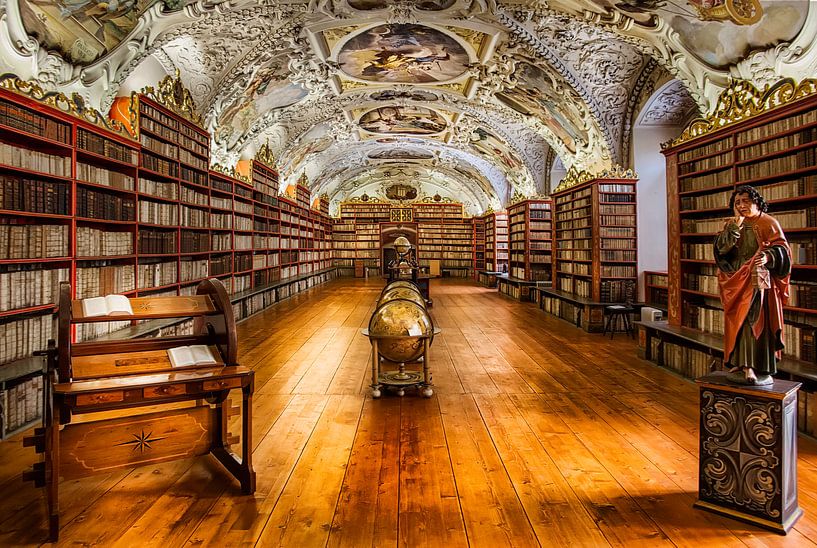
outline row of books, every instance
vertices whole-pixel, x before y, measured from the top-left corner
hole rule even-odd
[[[732,182],[732,173],[728,167],[723,170],[710,172],[703,174],[681,178],[680,183],[681,192],[686,192],[709,189],[709,188],[728,184]]]
[[[208,161],[200,156],[196,155],[185,149],[181,149],[179,152],[179,160],[184,163],[186,163],[198,169],[206,171],[208,168]]]
[[[701,292],[716,296],[719,294],[719,287],[716,268],[711,265],[703,265],[700,269],[700,273],[684,273],[682,279],[682,287],[689,290]]]
[[[141,156],[141,166],[150,170],[170,177],[177,178],[179,175],[179,165],[176,163],[148,153],[143,149]]]
[[[88,264],[76,269],[76,280],[75,297],[79,299],[103,295],[127,293],[136,289],[134,264],[114,265],[101,262],[97,265]]]
[[[682,259],[705,260],[710,260],[714,261],[714,256],[713,245],[711,242],[703,243],[688,243],[684,242],[681,246],[682,250]]]
[[[572,219],[579,219],[587,217],[591,215],[592,208],[590,206],[581,208],[576,208],[566,211],[557,211],[557,220],[560,222]]]
[[[600,302],[621,302],[634,301],[636,296],[636,284],[635,280],[602,280],[600,283]]]
[[[139,191],[144,194],[174,201],[178,199],[178,183],[172,182],[161,182],[140,176],[139,181]]]
[[[157,139],[145,133],[141,133],[140,140],[143,147],[151,151],[169,158],[178,159],[179,155],[179,147],[175,144],[170,143],[162,140]]]
[[[571,274],[590,276],[591,274],[591,265],[587,263],[559,262],[558,265],[558,272],[562,273]]]
[[[666,274],[651,273],[646,275],[646,284],[648,285],[662,287],[668,287],[668,275]]]
[[[106,192],[83,188],[76,188],[76,216],[104,220],[129,221],[135,221],[136,209],[135,200],[131,197],[110,194]]]
[[[788,306],[813,310],[817,310],[817,282],[801,280],[791,280],[790,291]]]
[[[688,196],[681,196],[680,204],[681,212],[688,211],[724,208],[728,208],[729,201],[733,191],[734,190],[730,189],[724,191],[707,194]]]
[[[561,240],[557,242],[557,249],[592,249],[592,239],[576,239],[574,240]],[[617,241],[615,240],[609,240],[612,241]]]
[[[698,330],[717,335],[723,335],[724,331],[724,326],[723,311],[717,308],[701,306],[688,301],[684,301],[682,315],[684,319],[684,325]]]
[[[623,266],[601,265],[600,271],[602,277],[615,277],[620,278],[629,277],[633,278],[637,276],[636,267],[634,266]]]
[[[145,200],[139,200],[139,222],[144,223],[169,226],[177,226],[179,223],[179,206],[175,204]],[[187,226],[198,226],[184,222],[183,224]]]
[[[56,303],[58,299],[60,282],[70,280],[70,269],[62,268],[44,269],[37,265],[9,265],[6,271],[0,272],[0,312],[41,306]]]
[[[689,378],[697,378],[706,375],[712,370],[716,370],[721,368],[722,360],[715,358],[708,354],[692,348],[675,344],[668,342],[663,342],[662,355],[663,359],[662,365],[677,372]],[[656,347],[652,355],[657,355]],[[658,339],[653,342],[658,343]]]
[[[164,286],[176,283],[178,278],[178,264],[175,260],[171,261],[137,265],[138,275],[138,285],[139,289]]]
[[[592,228],[582,228],[580,229],[557,230],[557,239],[580,239],[584,238],[588,239],[592,238]]]
[[[573,304],[558,298],[550,297],[543,295],[542,307],[544,311],[566,320],[575,325],[580,320],[583,307],[579,307]]]
[[[4,99],[0,99],[0,124],[15,129],[67,144],[71,144],[71,125],[62,122],[51,118],[32,110]]]
[[[598,189],[600,193],[630,193],[635,192],[635,187],[633,183],[624,183],[620,184],[599,184]]]
[[[603,204],[599,206],[599,213],[602,215],[636,215],[635,205],[607,205]]]
[[[77,226],[77,257],[84,257],[113,256],[129,255],[133,254],[133,234],[130,232],[112,232],[91,227],[81,226]]]
[[[766,176],[771,173],[781,173],[814,167],[817,163],[817,155],[815,147],[812,147],[792,153],[765,160],[743,165],[737,166],[737,179],[740,181],[747,181]]]
[[[0,224],[0,260],[19,259],[54,258],[69,256],[70,251],[69,225],[34,225],[12,224]]]
[[[12,385],[7,385],[5,390],[0,391],[0,419],[2,434],[5,436],[41,418],[42,414],[43,388],[43,377],[39,375],[21,380]]]
[[[635,203],[635,195],[630,193],[622,194],[612,194],[600,193],[599,198],[600,203],[608,203],[612,202],[619,203]]]
[[[562,260],[577,260],[592,261],[592,249],[584,250],[570,249],[568,250],[557,250],[557,259]]]
[[[737,149],[737,158],[739,161],[744,160],[751,160],[786,150],[795,147],[814,142],[817,138],[817,127],[809,127],[795,133],[790,134],[743,148]]]
[[[732,160],[732,155],[731,150],[725,153],[696,160],[686,163],[679,164],[679,175],[685,175],[699,171],[721,168],[730,164]]]
[[[635,239],[625,238],[600,238],[600,249],[635,249],[637,244]],[[590,247],[591,240],[576,240],[576,244],[585,243],[587,247]]]
[[[702,146],[683,152],[678,155],[679,162],[686,162],[702,156],[706,156],[720,152],[726,151],[732,147],[732,139],[730,135],[726,137]]]
[[[140,229],[137,234],[138,246],[138,250],[140,254],[173,254],[177,252],[177,243],[178,235],[176,231],[151,230]],[[201,233],[193,233],[196,235],[201,235]],[[208,236],[207,232],[202,235]],[[209,238],[207,248],[209,249]],[[102,253],[103,255],[108,253]]]
[[[212,251],[229,251],[233,249],[233,235],[229,233],[213,233],[211,239]]]
[[[608,226],[633,226],[636,222],[636,215],[600,215],[600,224]]]
[[[121,190],[131,191],[135,190],[135,179],[133,176],[78,161],[76,165],[76,176],[78,180],[88,182]]]
[[[31,355],[36,351],[44,349],[49,339],[53,339],[55,334],[54,327],[54,316],[50,314],[31,316],[0,324],[0,364],[9,362]]]
[[[208,251],[210,250],[210,236],[207,232],[193,231],[188,231],[182,230],[180,235],[181,253],[192,253]]]
[[[192,205],[197,205],[206,207],[210,205],[210,195],[203,193],[182,184],[180,194],[180,201]]]
[[[636,238],[636,227],[607,227],[603,226],[599,228],[599,236],[602,238]]]
[[[0,210],[6,210],[30,212],[57,215],[67,215],[71,214],[70,189],[69,184],[64,182],[42,180],[5,174],[0,174]]]
[[[600,259],[603,261],[637,261],[637,254],[636,250],[606,250],[602,249],[600,252]]]
[[[83,128],[77,128],[77,147],[84,150],[122,162],[130,164],[134,166],[138,164],[138,151],[134,148],[117,142],[95,133],[93,133]]]
[[[209,224],[209,215],[207,211],[182,205],[180,208],[180,219],[182,226],[201,228],[211,228]],[[176,223],[168,223],[172,225]]]
[[[793,325],[784,323],[783,336],[784,354],[795,358],[813,363],[817,362],[817,349],[815,346],[815,328],[803,328]]]
[[[784,118],[757,126],[737,134],[737,144],[739,145],[766,138],[774,135],[778,133],[789,131],[817,122],[817,113],[812,109],[799,114]]]

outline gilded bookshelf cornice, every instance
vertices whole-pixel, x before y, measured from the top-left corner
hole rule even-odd
[[[0,74],[0,88],[4,89],[29,98],[69,115],[130,139],[134,139],[133,135],[128,131],[125,125],[104,115],[97,110],[86,105],[81,95],[73,93],[70,98],[61,92],[45,91],[37,84],[23,80],[11,73]]]
[[[617,164],[611,169],[602,171],[596,174],[583,170],[577,170],[573,165],[568,171],[565,177],[554,190],[553,193],[558,193],[584,183],[597,179],[628,179],[635,180],[639,178],[633,169],[626,169]]]
[[[218,163],[215,163],[209,168],[213,171],[227,176],[240,181],[249,184],[253,184],[250,178],[241,174],[236,171],[235,167],[230,167],[224,166]]]
[[[276,170],[275,158],[270,146],[268,142],[260,147],[255,156],[254,160],[265,165],[266,166]]]
[[[308,189],[310,188],[310,182],[308,178],[305,173],[304,171],[297,180],[297,184],[304,187]]]
[[[745,80],[735,80],[720,94],[715,108],[709,116],[691,121],[683,131],[680,136],[660,145],[663,150],[691,141],[750,118],[817,93],[817,79],[806,79],[797,84],[792,78],[785,78],[770,87],[759,90],[750,82]]]
[[[179,70],[177,70],[175,77],[167,76],[161,80],[156,88],[150,86],[144,87],[141,93],[203,129],[202,117],[197,113],[197,108],[190,92],[182,83]]]

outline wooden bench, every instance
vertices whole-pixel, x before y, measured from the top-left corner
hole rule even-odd
[[[605,319],[605,308],[612,305],[621,305],[625,303],[603,302],[598,302],[556,289],[550,288],[537,288],[540,309],[569,321],[588,332],[603,332]]]
[[[482,270],[478,272],[478,283],[483,286],[490,288],[497,288],[497,277],[503,274],[502,272],[490,271],[486,271]]]
[[[255,476],[251,461],[252,395],[254,387],[254,373],[237,364],[237,343],[233,310],[223,285],[215,278],[200,282],[195,296],[140,298],[129,299],[134,314],[85,318],[80,300],[71,300],[70,284],[61,283],[58,320],[58,341],[49,343],[43,427],[23,443],[44,454],[44,459],[23,477],[46,489],[50,538],[56,542],[59,534],[59,482],[118,469],[191,457],[212,453],[240,483],[242,494],[252,494],[255,489]],[[194,319],[193,335],[143,339],[71,342],[72,326],[85,322],[134,321],[182,317]],[[167,354],[167,349],[189,345],[208,345],[218,363],[200,366],[172,367]],[[240,439],[229,434],[228,419],[235,415],[242,415]],[[241,389],[242,406],[233,408],[227,398],[232,389]],[[119,409],[116,417],[96,420],[94,414]],[[230,445],[241,444],[240,458],[230,450]],[[138,411],[145,406],[151,406],[151,412]],[[82,421],[73,421],[74,415],[82,415]]]

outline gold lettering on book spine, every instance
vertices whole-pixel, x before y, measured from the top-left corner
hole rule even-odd
[[[792,78],[785,78],[770,87],[759,90],[750,82],[745,80],[735,80],[720,94],[715,108],[711,114],[705,118],[698,118],[689,123],[680,136],[661,145],[663,150],[685,143],[795,101],[814,95],[817,91],[817,79],[806,79],[797,84]]]

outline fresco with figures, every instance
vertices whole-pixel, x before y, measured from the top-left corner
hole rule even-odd
[[[413,148],[400,148],[396,149],[382,149],[368,154],[368,158],[375,160],[431,160],[435,157],[432,153],[421,149]]]
[[[362,115],[358,122],[361,128],[371,133],[384,134],[429,135],[440,133],[445,130],[448,122],[439,113],[426,108],[414,106],[388,106],[374,109]]]
[[[29,34],[40,42],[43,47],[59,54],[69,62],[79,65],[86,65],[103,56],[121,43],[134,28],[140,14],[160,0],[18,0],[23,22]],[[172,10],[181,8],[186,2],[182,0],[163,0],[164,9]]]
[[[468,68],[469,57],[463,46],[454,38],[436,29],[416,24],[387,24],[368,29],[356,35],[343,44],[338,55],[338,63],[342,71],[350,77],[371,82],[424,84],[446,82],[461,76]]]
[[[516,154],[508,148],[506,144],[493,134],[484,128],[480,127],[471,133],[470,140],[470,144],[482,155],[492,160],[498,160],[501,166],[508,170],[513,170],[520,169],[522,165]]]
[[[615,9],[643,24],[650,24],[653,16],[661,17],[676,31],[683,45],[704,63],[716,68],[723,68],[740,60],[752,51],[763,50],[794,38],[802,29],[811,3],[803,0],[593,0],[596,4],[606,8]]]
[[[237,88],[235,93],[230,95],[218,117],[218,127],[215,133],[215,140],[224,144],[229,148],[248,130],[255,119],[262,113],[293,105],[306,97],[309,93],[299,85],[290,83],[286,77],[289,58],[285,55],[280,55],[262,64],[253,71],[246,87]]]
[[[570,152],[575,152],[577,148],[577,141],[587,141],[587,134],[583,129],[584,123],[581,114],[577,112],[571,112],[568,104],[560,99],[546,73],[538,67],[529,63],[519,63],[516,71],[518,82],[514,88],[495,95],[499,100],[522,114],[535,116],[559,138]]]

